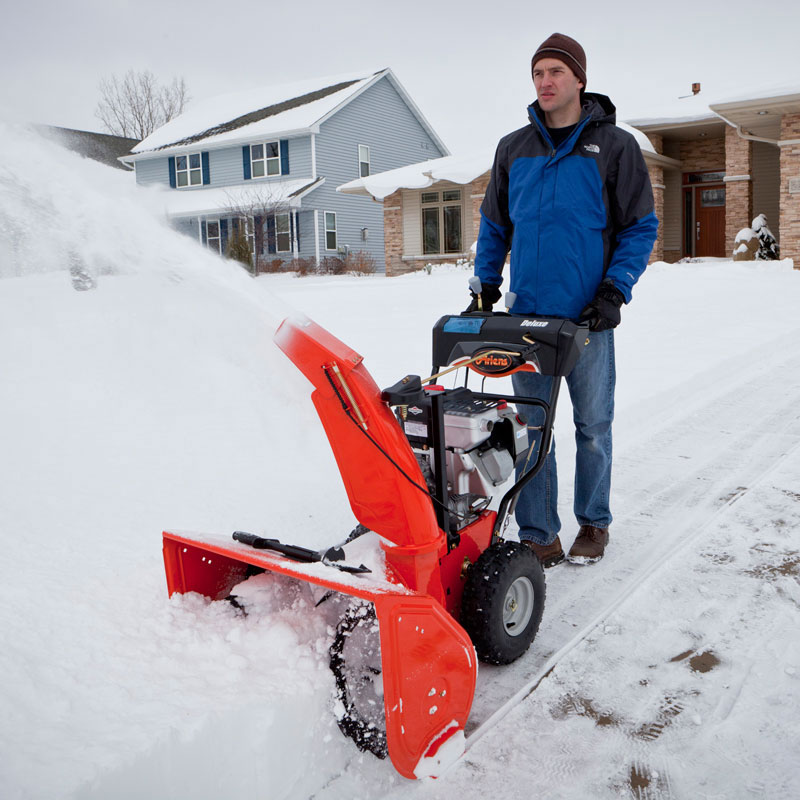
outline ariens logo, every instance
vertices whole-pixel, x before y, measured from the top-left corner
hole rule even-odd
[[[512,365],[512,361],[509,356],[499,355],[486,355],[476,360],[476,365],[480,367],[494,367],[507,368]]]

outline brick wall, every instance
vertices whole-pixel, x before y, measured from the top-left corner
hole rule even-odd
[[[409,271],[414,267],[408,266],[402,261],[403,245],[403,205],[402,192],[398,190],[385,198],[383,204],[384,224],[385,260],[386,277],[402,274]]]
[[[725,141],[724,136],[710,139],[706,138],[690,141],[682,141],[680,147],[680,159],[683,172],[716,171],[724,171],[726,166],[725,149]]]
[[[800,181],[800,144],[780,147],[780,237],[781,257],[794,259],[794,267],[800,269],[800,192],[789,192],[790,180]],[[781,128],[781,140],[800,139],[800,114],[783,114]]]
[[[751,178],[743,179],[745,175],[750,177],[752,166],[752,142],[739,136],[734,128],[727,126],[725,134],[726,209],[726,229],[725,233],[726,255],[732,255],[738,230],[749,226],[753,217],[753,184]]]
[[[655,165],[648,164],[648,170],[653,191],[654,203],[654,211],[659,223],[657,238],[650,256],[649,263],[664,260],[663,224],[664,216],[664,196],[665,188],[663,167]],[[663,137],[658,134],[646,134],[657,153],[663,154]]]

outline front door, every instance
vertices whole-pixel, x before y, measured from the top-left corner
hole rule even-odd
[[[724,186],[698,186],[694,188],[694,210],[695,214],[694,235],[694,255],[698,257],[722,257],[726,256],[725,247],[725,190]]]

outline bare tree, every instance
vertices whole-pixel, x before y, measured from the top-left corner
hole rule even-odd
[[[274,194],[269,183],[233,194],[226,191],[227,201],[226,215],[237,221],[237,235],[230,234],[229,246],[235,245],[237,252],[228,256],[246,262],[239,256],[245,248],[237,238],[245,238],[247,250],[250,255],[250,268],[256,274],[267,266],[261,256],[261,251],[277,244],[278,236],[285,236],[292,244],[291,226],[290,222],[288,231],[282,232],[267,224],[267,219],[290,214],[290,207],[282,196]],[[280,259],[277,253],[272,260]]]
[[[159,127],[181,113],[189,100],[188,92],[183,78],[174,78],[170,85],[160,85],[156,77],[149,71],[136,72],[130,69],[122,78],[112,76],[101,80],[99,86],[101,98],[94,112],[110,134],[142,140]]]

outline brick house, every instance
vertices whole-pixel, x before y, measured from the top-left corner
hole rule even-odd
[[[450,156],[431,160],[349,182],[336,188],[343,194],[368,196],[383,203],[386,276],[393,276],[416,270],[429,263],[450,262],[471,257],[471,247],[477,239],[480,222],[480,208],[489,180],[494,150],[465,156]],[[651,174],[659,177],[664,169],[677,169],[678,165],[675,160],[658,153],[645,135],[623,124],[636,138],[639,143]]]
[[[627,120],[629,124],[646,134],[656,151],[670,161],[661,166],[649,164],[656,202],[656,212],[662,222],[652,259],[674,262],[684,257],[732,257],[736,232],[748,226],[756,215],[765,214],[771,229],[781,245],[781,257],[793,259],[796,267],[800,268],[800,90],[768,90],[753,96],[709,103],[700,93],[696,83],[697,93],[673,105],[670,115]]]

